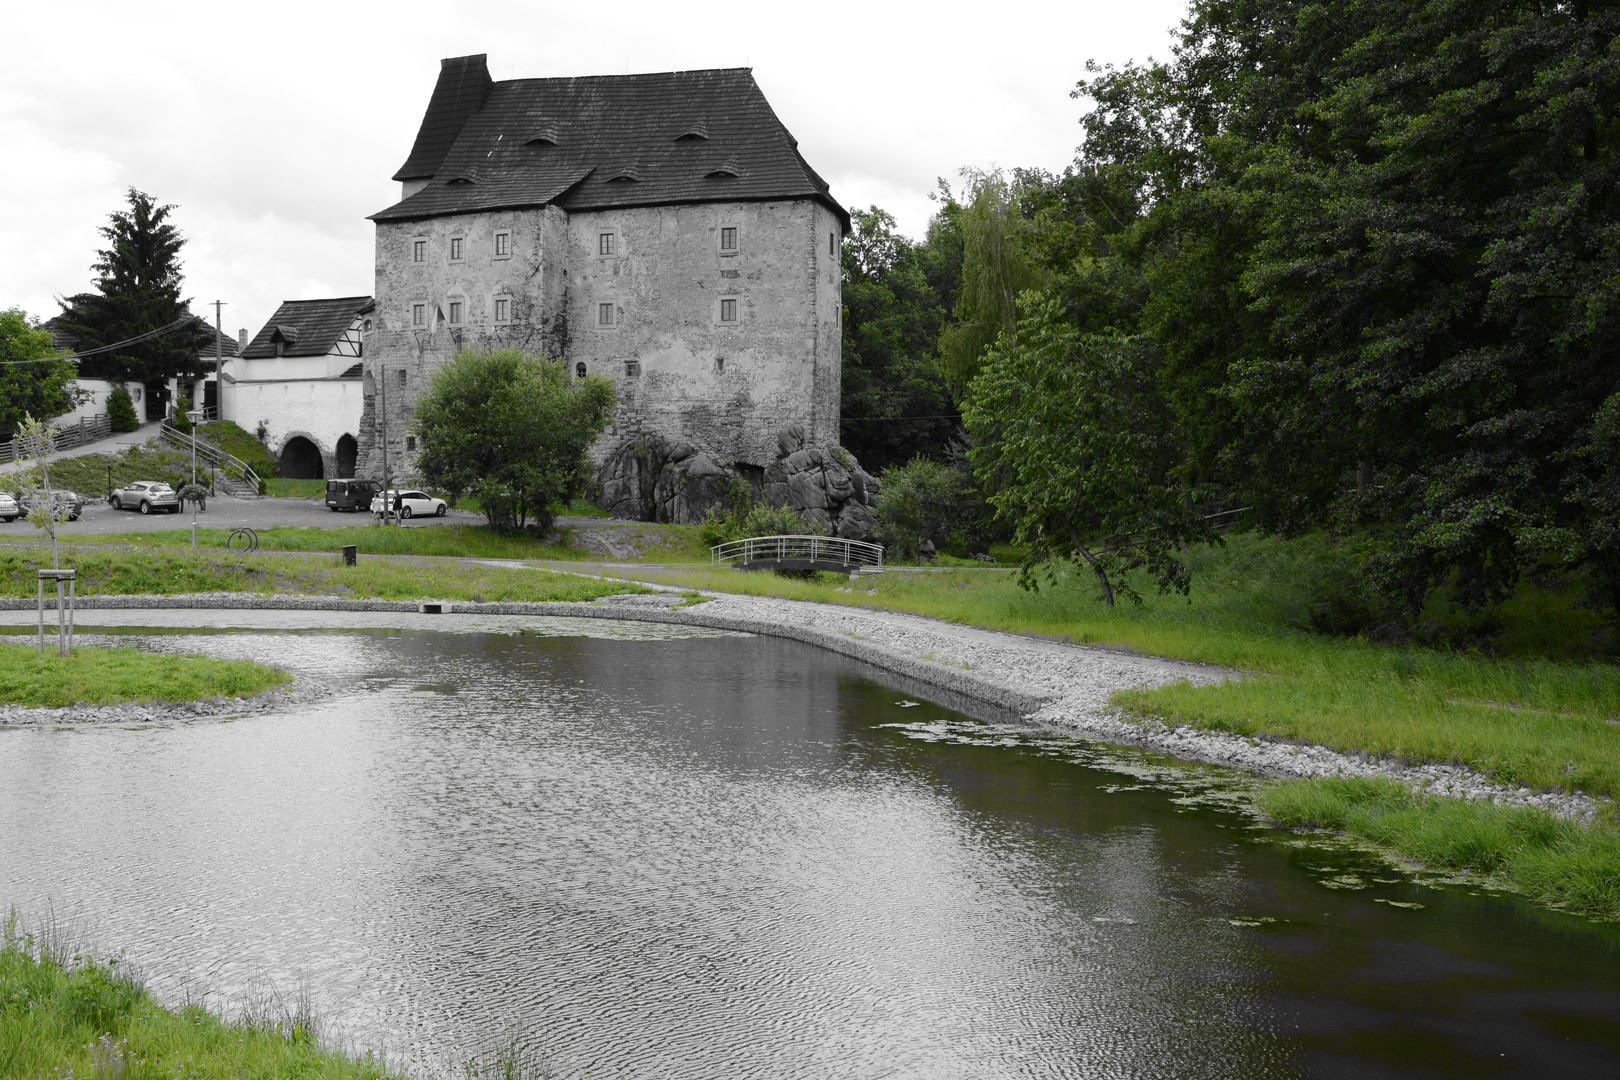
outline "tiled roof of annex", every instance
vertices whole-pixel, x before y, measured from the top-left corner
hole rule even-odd
[[[359,315],[372,304],[372,296],[285,301],[242,351],[244,360],[277,357],[276,345],[279,339],[283,347],[281,355],[287,357],[325,356]]]
[[[411,155],[394,179],[428,181],[423,189],[371,217],[377,221],[409,220],[489,210],[555,205],[570,211],[669,204],[811,198],[826,204],[848,226],[848,213],[832,198],[828,184],[808,165],[747,68],[489,82],[482,55],[446,60]]]

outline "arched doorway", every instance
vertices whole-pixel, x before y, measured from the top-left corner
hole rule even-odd
[[[295,436],[287,440],[281,454],[278,471],[281,478],[320,479],[324,478],[324,467],[321,454],[317,446],[308,439],[301,436]]]
[[[335,450],[335,462],[337,478],[353,478],[357,459],[357,440],[351,435],[346,433],[338,439]]]

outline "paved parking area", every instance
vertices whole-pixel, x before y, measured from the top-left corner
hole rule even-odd
[[[282,525],[328,528],[369,525],[376,519],[367,512],[333,512],[321,500],[306,498],[238,498],[217,495],[207,500],[207,511],[196,515],[199,528],[232,529],[245,526],[260,530]],[[189,530],[192,518],[189,503],[180,514],[158,513],[144,515],[132,510],[116,510],[104,502],[88,503],[79,521],[62,523],[57,534],[64,537],[80,534],[130,533],[181,529]],[[407,528],[435,527],[446,524],[484,524],[483,514],[451,508],[444,518],[412,518],[402,525]],[[28,539],[42,534],[22,519],[9,523],[0,522],[0,539]]]

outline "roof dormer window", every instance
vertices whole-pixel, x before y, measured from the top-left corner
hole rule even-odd
[[[622,182],[639,182],[641,178],[638,169],[634,166],[625,166],[606,179],[608,183]]]
[[[477,183],[476,179],[470,175],[466,174],[461,174],[447,180],[447,184],[454,186],[467,185],[472,185]]]
[[[687,143],[708,141],[710,137],[705,124],[701,122],[697,122],[688,125],[676,138],[675,142]]]
[[[706,178],[713,179],[724,179],[739,178],[742,174],[741,170],[734,161],[728,160],[713,169],[706,174]]]
[[[524,141],[525,146],[541,147],[557,145],[560,141],[559,131],[554,124],[546,124],[535,129]]]

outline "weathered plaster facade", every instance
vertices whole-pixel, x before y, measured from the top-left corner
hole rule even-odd
[[[590,152],[614,167],[543,165],[582,138],[568,124],[604,121],[588,109],[578,121],[567,119],[568,95],[649,95],[644,79],[685,86],[684,75],[488,83],[476,109],[467,103],[467,70],[474,67],[487,83],[481,56],[444,62],[458,80],[449,92],[444,74],[410,161],[400,174],[403,201],[376,217],[376,307],[366,345],[368,384],[360,426],[360,472],[380,477],[383,430],[394,476],[412,477],[414,402],[436,368],[460,349],[518,347],[615,380],[620,398],[613,423],[591,452],[598,464],[626,443],[648,436],[698,446],[721,461],[763,468],[776,459],[778,431],[800,423],[815,443],[837,443],[841,362],[841,248],[847,217],[808,169],[746,72],[691,73],[700,91],[714,98],[694,110],[710,117],[704,125],[667,123],[631,146],[591,144]],[[717,169],[706,144],[722,141],[717,112],[740,100],[737,143]],[[518,186],[533,168],[529,190],[551,192],[531,205],[488,206]],[[445,147],[439,115],[457,109],[458,131]],[[557,83],[561,104],[538,105]],[[660,170],[684,169],[665,186]],[[628,128],[643,120],[608,118]],[[433,169],[430,181],[410,170]]]

